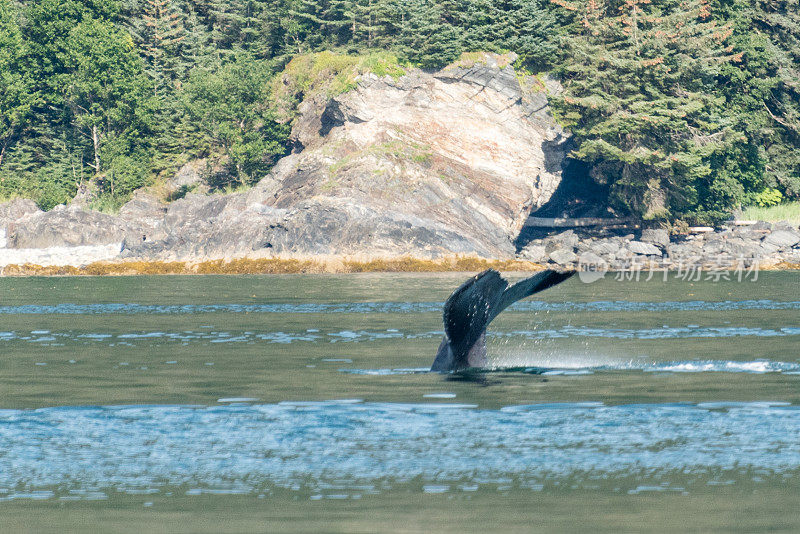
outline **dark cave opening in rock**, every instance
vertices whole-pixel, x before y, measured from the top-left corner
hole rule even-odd
[[[529,216],[539,218],[613,218],[617,216],[609,206],[609,197],[610,187],[606,184],[599,184],[590,175],[591,166],[587,163],[569,158],[565,158],[562,164],[562,180],[548,201],[541,206],[532,210]],[[514,244],[518,251],[533,239],[540,239],[556,233],[564,232],[565,227],[551,227],[525,226],[515,240]],[[598,233],[605,234],[610,232],[615,233],[612,229],[586,227],[580,229],[580,233],[593,234]]]

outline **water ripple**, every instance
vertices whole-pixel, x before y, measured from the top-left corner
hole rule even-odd
[[[488,410],[465,404],[437,403],[366,403],[353,399],[341,401],[300,402],[260,405],[242,403],[222,406],[138,406],[62,407],[31,410],[0,410],[0,489],[0,499],[65,497],[78,499],[101,498],[109,491],[150,494],[166,486],[188,486],[189,494],[262,493],[281,488],[342,495],[371,488],[378,491],[415,480],[424,484],[423,491],[472,491],[479,486],[514,486],[535,490],[559,480],[586,487],[610,481],[632,480],[630,491],[645,491],[641,488],[726,482],[732,478],[754,482],[772,476],[795,476],[800,470],[800,407],[778,402],[678,404],[607,406],[600,403],[531,404]]]
[[[280,303],[258,304],[196,304],[174,305],[150,305],[131,303],[103,303],[87,304],[65,303],[53,305],[30,305],[0,306],[0,314],[27,314],[40,315],[57,314],[80,315],[133,314],[192,314],[215,313],[277,313],[281,314],[342,313],[370,314],[377,313],[408,313],[441,312],[443,302],[349,302],[345,303]],[[574,302],[545,302],[533,300],[515,303],[510,309],[515,311],[546,312],[571,312],[576,311],[599,312],[643,312],[762,310],[800,310],[800,301],[779,301],[764,299],[758,300],[724,301],[677,301],[655,302],[614,301]]]
[[[318,329],[295,332],[276,331],[272,332],[183,331],[177,332],[151,331],[121,333],[51,332],[46,335],[37,335],[33,332],[17,331],[0,331],[0,342],[23,342],[46,346],[60,346],[67,342],[84,344],[123,345],[135,346],[139,343],[159,342],[233,344],[273,343],[278,344],[290,344],[299,342],[352,343],[372,342],[391,339],[406,340],[439,338],[444,332],[439,330],[409,332],[393,329],[382,330],[349,330],[322,332]],[[772,328],[737,326],[703,326],[693,325],[651,328],[606,328],[566,325],[561,327],[526,330],[500,331],[490,330],[487,334],[487,339],[500,340],[518,339],[526,341],[573,338],[640,339],[730,338],[735,337],[779,337],[800,336],[800,326],[780,326]]]

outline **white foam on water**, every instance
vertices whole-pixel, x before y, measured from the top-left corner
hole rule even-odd
[[[657,362],[641,364],[631,364],[621,369],[639,369],[649,372],[684,372],[688,373],[705,372],[750,373],[779,373],[800,371],[800,363],[794,362],[778,362],[766,360],[742,361],[723,361],[708,360],[704,361],[664,362]]]
[[[550,352],[535,352],[519,350],[515,351],[506,351],[501,355],[491,357],[492,367],[496,369],[525,367],[558,370],[587,370],[612,365],[624,365],[628,361],[601,354],[582,354]]]
[[[708,409],[753,409],[757,410],[774,408],[779,407],[789,407],[793,405],[789,402],[781,401],[749,401],[745,402],[725,401],[719,402],[702,402],[697,404],[697,408]]]
[[[686,489],[682,487],[672,487],[663,485],[657,486],[641,485],[637,487],[626,492],[631,495],[635,495],[643,493],[648,493],[673,492],[682,492]]]
[[[436,494],[447,493],[450,489],[450,485],[423,485],[423,493]]]
[[[699,373],[704,372],[727,373],[751,373],[755,374],[778,373],[793,375],[800,374],[800,362],[786,362],[766,360],[739,361],[721,360],[704,360],[656,362],[642,358],[627,360],[606,359],[600,356],[574,357],[568,356],[562,359],[555,356],[542,356],[532,355],[527,358],[520,357],[512,358],[504,357],[493,361],[492,366],[479,372],[520,372],[553,376],[575,376],[586,375],[602,372],[627,371],[682,373]],[[429,368],[389,369],[338,369],[343,373],[374,376],[389,376],[430,372]]]
[[[564,370],[552,370],[546,371],[540,374],[547,376],[567,376],[584,375],[593,374],[593,371],[584,369],[568,369]]]
[[[279,406],[296,407],[326,407],[340,405],[350,405],[363,403],[363,399],[331,399],[333,400],[315,401],[282,401],[278,403]]]
[[[415,374],[430,373],[430,367],[425,367],[423,368],[406,368],[384,369],[339,369],[340,372],[351,374],[374,376],[383,376],[402,375]]]
[[[344,303],[287,303],[253,304],[214,303],[200,304],[148,305],[133,303],[76,304],[0,306],[0,314],[141,314],[191,314],[215,312],[220,313],[278,313],[282,314],[353,313],[367,314],[382,313],[441,313],[443,302],[348,302]],[[718,311],[753,310],[800,310],[800,301],[779,301],[763,299],[759,300],[725,301],[675,301],[653,302],[617,301],[565,302],[521,301],[509,307],[509,312],[634,312]],[[2,249],[3,254],[12,253],[13,249]],[[698,328],[697,324],[690,324],[683,328]],[[387,329],[388,333],[397,333],[397,329]],[[319,331],[313,328],[305,331],[312,333]],[[213,328],[213,326],[203,325],[198,328]]]

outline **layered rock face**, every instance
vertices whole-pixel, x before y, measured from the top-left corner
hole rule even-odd
[[[163,207],[142,194],[125,206],[117,217],[70,208],[26,215],[10,224],[8,246],[19,248],[97,244],[124,241],[121,257],[154,260],[200,260],[217,258],[324,255],[410,256],[435,258],[442,255],[469,254],[495,258],[511,257],[516,252],[513,243],[531,209],[546,202],[559,183],[567,139],[548,112],[546,87],[524,91],[507,59],[487,54],[475,64],[456,66],[432,73],[413,71],[397,79],[365,74],[353,90],[333,98],[310,98],[303,102],[293,129],[294,153],[282,159],[269,175],[248,191],[223,196],[190,194]]]
[[[274,205],[285,208],[295,205],[326,207],[326,211],[348,212],[377,230],[339,244],[339,250],[396,253],[423,251],[431,255],[473,252],[490,257],[505,257],[514,254],[513,241],[531,210],[547,201],[560,181],[566,138],[549,115],[545,92],[524,94],[510,65],[501,70],[490,56],[488,63],[447,69],[433,74],[417,72],[395,80],[365,76],[354,91],[329,101],[321,112],[309,112],[314,103],[307,101],[302,119],[295,125],[295,138],[305,149],[276,174],[283,185]]]

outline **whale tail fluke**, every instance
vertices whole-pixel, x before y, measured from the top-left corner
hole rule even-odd
[[[512,304],[522,299],[552,287],[560,283],[574,275],[575,271],[560,272],[552,270],[545,270],[531,277],[522,280],[509,287],[504,291],[499,305],[492,309],[492,314],[489,320],[490,322],[504,310]]]
[[[431,371],[452,371],[472,367],[485,367],[488,363],[485,342],[486,328],[493,319],[514,302],[553,286],[572,276],[573,272],[560,272],[547,270],[525,279],[509,287],[507,281],[503,279],[497,271],[489,269],[469,279],[456,289],[444,305],[443,318],[445,334],[432,367]]]

